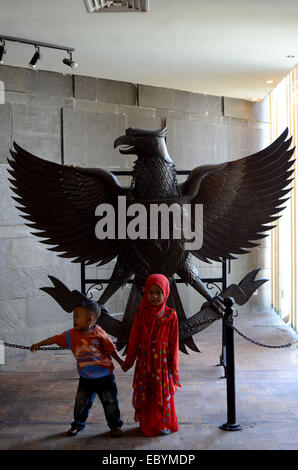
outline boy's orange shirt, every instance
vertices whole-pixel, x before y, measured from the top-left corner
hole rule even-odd
[[[78,372],[81,377],[88,378],[97,378],[112,373],[114,366],[111,358],[111,354],[116,348],[113,342],[106,332],[102,328],[96,325],[91,332],[87,334],[83,334],[74,328],[64,332],[62,334],[54,336],[55,343],[61,347],[67,348],[68,346],[67,335],[68,333],[71,345],[71,349],[77,361]]]

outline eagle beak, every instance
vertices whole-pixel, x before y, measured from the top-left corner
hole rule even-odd
[[[114,142],[114,148],[116,148],[120,145],[124,145],[126,147],[123,149],[119,149],[119,152],[122,154],[130,154],[135,153],[135,148],[132,136],[128,135],[124,135],[122,136],[117,138]]]

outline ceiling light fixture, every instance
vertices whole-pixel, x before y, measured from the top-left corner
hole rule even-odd
[[[6,55],[5,42],[5,41],[1,40],[0,51],[0,64],[3,64],[3,57],[5,53]]]
[[[77,67],[78,64],[72,59],[72,53],[76,50],[71,47],[41,42],[27,39],[8,36],[0,34],[0,63],[3,63],[3,56],[6,52],[5,45],[5,41],[18,42],[18,43],[34,45],[35,47],[35,52],[32,58],[29,63],[30,68],[36,68],[37,61],[41,59],[40,47],[56,49],[66,51],[70,55],[70,59],[64,59],[63,63],[73,68]]]
[[[286,55],[286,58],[295,58],[295,55]]]
[[[63,59],[63,63],[71,67],[71,68],[75,68],[79,65],[74,61],[73,62],[72,56],[72,52],[68,51],[69,57],[70,58],[65,58]]]
[[[32,68],[36,68],[36,65],[37,61],[41,59],[41,57],[40,50],[38,46],[35,46],[36,50],[31,60],[30,59],[29,66]]]
[[[274,81],[272,80],[267,80],[266,83],[269,84],[273,84]]]

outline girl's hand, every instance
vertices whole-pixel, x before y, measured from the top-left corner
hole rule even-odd
[[[132,366],[128,366],[124,361],[123,364],[121,367],[124,372],[125,372]]]
[[[30,349],[33,354],[36,350],[38,350],[40,346],[39,347],[39,343],[36,343],[32,345]]]

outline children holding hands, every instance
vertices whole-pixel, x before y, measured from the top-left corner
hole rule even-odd
[[[143,297],[135,313],[129,338],[127,355],[125,361],[121,359],[112,340],[102,328],[95,324],[99,315],[99,306],[96,302],[86,299],[75,307],[73,316],[74,328],[32,345],[30,350],[34,353],[39,347],[54,344],[71,349],[77,361],[77,366],[80,378],[76,396],[74,411],[74,420],[66,434],[74,436],[85,427],[86,420],[96,394],[99,396],[112,437],[119,437],[123,435],[121,429],[123,423],[120,418],[117,396],[117,389],[113,372],[114,368],[112,358],[118,362],[124,372],[131,368],[136,360],[133,382],[133,394],[132,401],[135,412],[134,420],[140,423],[140,432],[146,436],[154,436],[178,431],[178,426],[174,400],[174,395],[180,385],[178,370],[179,336],[177,313],[165,304],[170,292],[169,282],[166,276],[159,274],[153,274],[147,277],[143,291]]]

